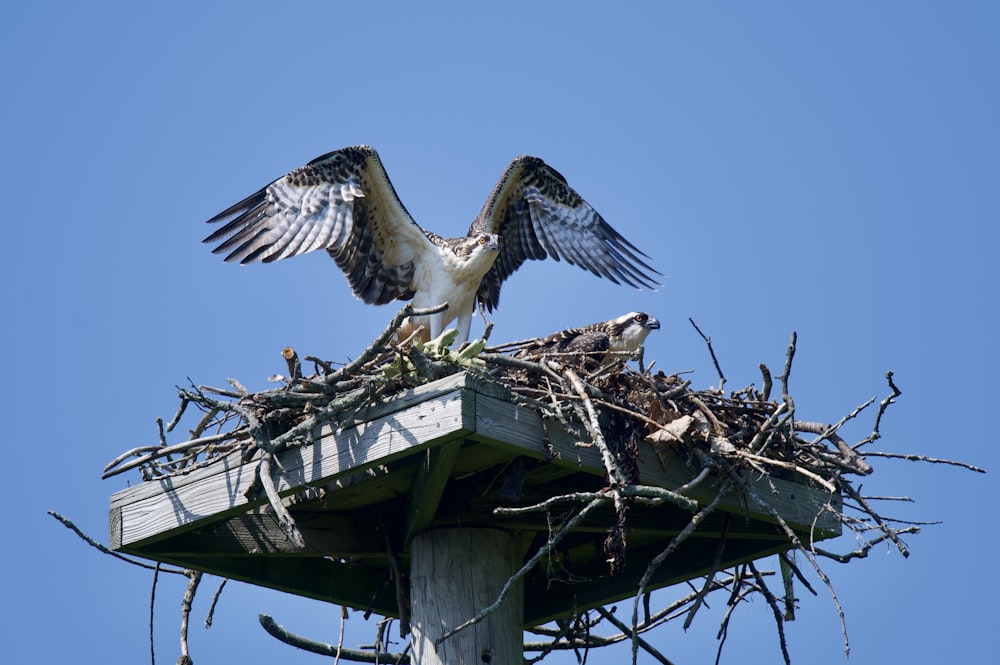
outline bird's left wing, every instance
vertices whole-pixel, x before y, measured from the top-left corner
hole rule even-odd
[[[379,234],[400,236],[415,244],[428,243],[425,235],[403,206],[389,180],[375,150],[368,146],[353,146],[328,153],[289,173],[210,219],[208,223],[226,223],[202,241],[208,243],[219,242],[212,253],[228,253],[225,260],[243,263],[269,262],[320,249],[338,247],[350,237],[355,220],[355,208],[360,204],[378,212],[378,220],[365,219],[363,223],[380,225]]]
[[[368,146],[354,146],[328,153],[291,172],[209,220],[224,225],[205,239],[205,243],[218,243],[212,253],[225,253],[227,262],[238,261],[244,264],[258,261],[269,262],[325,248],[345,274],[354,293],[367,303],[383,304],[395,299],[412,297],[412,280],[416,263],[436,248],[424,231],[411,217],[399,199],[375,150]]]
[[[527,260],[539,260],[550,256],[557,260],[562,258],[601,277],[638,288],[655,288],[659,285],[650,274],[661,275],[644,261],[649,257],[626,239],[605,221],[567,182],[563,176],[539,158],[523,155],[511,162],[469,230],[469,236],[485,231],[498,234],[500,238],[500,253],[492,268],[483,279],[478,291],[478,299],[492,311],[499,304],[499,292],[503,281]]]

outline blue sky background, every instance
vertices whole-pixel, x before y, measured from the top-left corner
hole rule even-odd
[[[732,389],[759,381],[758,362],[779,370],[791,331],[800,335],[791,386],[801,418],[832,422],[872,396],[885,396],[884,373],[891,369],[904,395],[886,416],[877,449],[959,459],[991,469],[986,476],[948,467],[884,461],[864,484],[865,493],[912,496],[918,503],[885,508],[903,518],[944,522],[908,539],[912,557],[878,546],[867,560],[826,566],[846,611],[854,663],[985,662],[995,656],[998,455],[994,432],[1000,151],[998,83],[1000,12],[994,3],[502,3],[169,3],[37,3],[12,4],[0,24],[6,248],[2,277],[8,376],[3,407],[7,454],[0,488],[7,511],[5,657],[11,662],[148,663],[147,620],[150,574],[96,553],[44,513],[56,509],[106,543],[108,497],[139,476],[100,481],[103,465],[127,448],[156,441],[155,417],[173,415],[177,383],[223,384],[232,375],[254,390],[282,368],[281,347],[340,360],[359,353],[397,309],[358,303],[331,261],[320,253],[264,267],[226,266],[202,244],[206,219],[285,172],[328,150],[364,142],[377,147],[404,204],[423,225],[446,236],[462,234],[511,157],[526,152],[547,160],[622,233],[645,248],[666,279],[657,293],[620,288],[555,262],[528,264],[504,285],[493,341],[521,339],[643,308],[664,324],[648,341],[646,357],[668,371],[692,370],[698,388],[718,383],[708,353],[686,319],[691,316],[712,339]],[[316,663],[321,659],[277,643],[256,625],[258,611],[316,639],[336,640],[339,608],[244,585],[228,585],[210,631],[200,627],[214,583],[206,582],[196,603],[191,642],[196,663]],[[794,663],[844,663],[834,604],[821,588],[786,629]],[[723,662],[780,663],[770,610],[758,600],[735,618]],[[650,639],[678,664],[712,663],[721,602],[686,632],[667,626]],[[157,591],[157,663],[175,663],[182,581],[170,577]],[[375,625],[353,619],[346,645],[370,641]],[[857,441],[872,426],[869,413],[847,431]],[[597,652],[587,662],[621,663],[622,652]]]

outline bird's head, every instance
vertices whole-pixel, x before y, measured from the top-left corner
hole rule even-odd
[[[631,312],[614,319],[610,323],[615,332],[610,337],[616,341],[619,348],[612,349],[634,353],[641,347],[649,333],[660,328],[660,323],[656,318],[644,312]]]
[[[473,237],[469,238],[468,249],[469,254],[477,252],[488,252],[495,253],[499,251],[499,236],[494,233],[487,233],[483,232]]]
[[[491,266],[499,251],[499,237],[497,234],[484,232],[470,237],[460,239],[452,245],[452,250],[465,261],[474,262],[483,257],[489,257],[489,263]]]

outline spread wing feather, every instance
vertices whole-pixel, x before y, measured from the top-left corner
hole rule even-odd
[[[406,210],[397,195],[375,150],[367,146],[355,146],[328,153],[291,172],[209,220],[224,225],[204,239],[205,243],[218,243],[212,253],[226,253],[226,262],[269,262],[325,248],[346,275],[355,295],[368,303],[381,304],[414,296],[411,283],[416,263],[424,252],[437,251],[435,246]]]
[[[655,288],[659,286],[651,275],[661,275],[644,261],[649,258],[614,229],[568,185],[564,177],[539,158],[523,155],[513,160],[499,181],[469,230],[469,236],[486,231],[500,235],[500,252],[497,260],[479,285],[478,298],[491,311],[498,305],[501,283],[527,260],[540,260],[550,256],[557,260],[562,259],[616,283],[623,283],[638,288]]]

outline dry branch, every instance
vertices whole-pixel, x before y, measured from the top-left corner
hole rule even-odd
[[[189,583],[182,599],[180,638],[181,655],[178,661],[180,663],[192,663],[188,643],[188,630],[190,614],[195,595],[203,575],[201,571],[187,570],[185,572],[189,579]]]
[[[263,613],[259,615],[259,623],[268,633],[280,641],[300,649],[321,655],[355,662],[376,663],[410,663],[409,655],[404,654],[382,654],[344,648],[339,645],[333,645],[313,640],[293,633],[276,623],[272,617]]]

